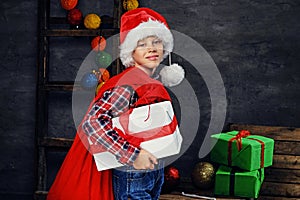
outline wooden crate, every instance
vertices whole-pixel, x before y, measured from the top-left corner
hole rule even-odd
[[[242,124],[230,124],[230,130],[249,130],[252,135],[260,135],[274,139],[275,142],[274,149],[273,166],[265,168],[265,180],[262,185],[260,196],[259,200],[293,200],[300,199],[300,128],[283,127],[275,126],[244,125]]]

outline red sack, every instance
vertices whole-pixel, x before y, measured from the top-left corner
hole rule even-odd
[[[48,193],[47,200],[109,200],[113,200],[112,179],[112,175],[110,170],[107,170],[99,172],[96,167],[93,157],[83,144],[80,138],[77,133],[74,141],[72,146],[67,155],[59,171],[53,184]]]

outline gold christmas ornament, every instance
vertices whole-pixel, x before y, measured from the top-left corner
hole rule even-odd
[[[101,19],[97,14],[91,13],[87,15],[86,15],[84,19],[84,26],[88,29],[95,29],[99,28],[101,23]]]
[[[139,5],[138,0],[123,0],[123,8],[128,11],[131,10],[136,9]]]
[[[214,183],[215,174],[216,172],[215,168],[211,163],[205,162],[200,162],[196,164],[192,172],[191,176],[193,184],[197,187],[201,189],[208,189],[212,187]]]
[[[96,95],[97,95],[100,89],[105,83],[106,82],[103,82],[99,83],[96,89]]]

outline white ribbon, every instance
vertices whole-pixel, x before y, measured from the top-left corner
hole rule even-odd
[[[216,200],[216,198],[212,197],[201,196],[193,194],[187,194],[183,192],[182,191],[182,195],[185,196],[195,198],[205,199],[210,200]]]

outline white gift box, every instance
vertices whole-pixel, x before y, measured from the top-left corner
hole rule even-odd
[[[160,158],[178,154],[180,151],[182,141],[182,137],[179,130],[172,106],[171,101],[165,101],[163,102],[157,103],[139,107],[133,109],[131,114],[129,114],[129,119],[125,125],[129,127],[124,130],[124,122],[122,117],[113,118],[112,122],[114,127],[120,129],[124,133],[129,134],[138,138],[143,136],[144,140],[140,145],[140,147],[152,153],[155,157]],[[124,166],[116,160],[116,156],[109,152],[105,151],[93,155],[97,166],[98,171]]]

